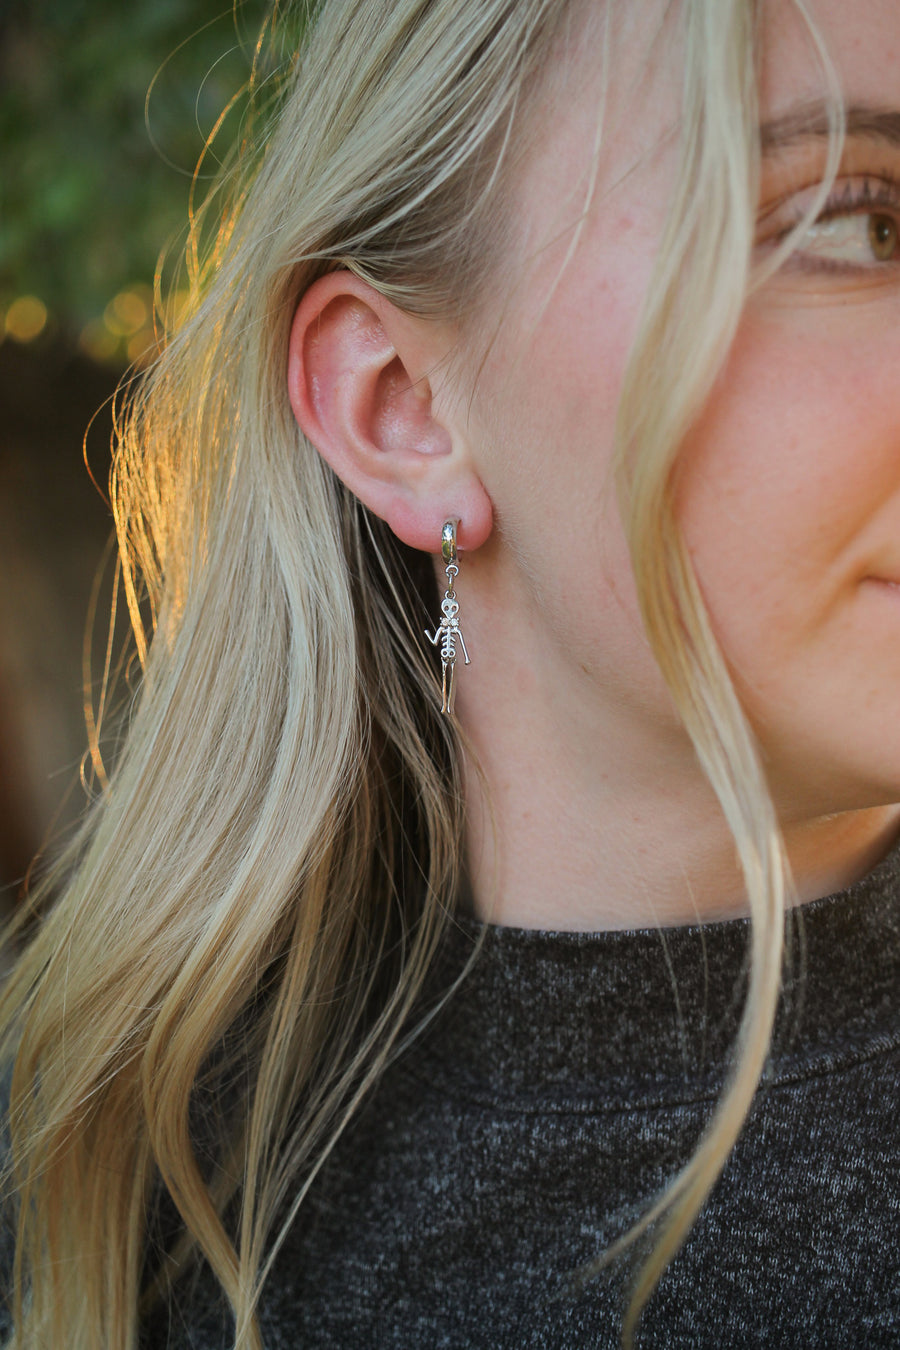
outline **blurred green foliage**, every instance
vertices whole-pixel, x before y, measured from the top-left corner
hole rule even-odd
[[[227,0],[11,0],[0,4],[0,307],[27,293],[45,302],[53,326],[74,336],[97,324],[118,294],[151,284],[161,248],[183,242],[191,179],[205,142],[222,113],[248,82],[256,40],[268,7],[264,0],[239,0],[233,10]],[[218,145],[227,146],[240,131],[241,99],[225,119]],[[215,169],[214,154],[203,174]]]

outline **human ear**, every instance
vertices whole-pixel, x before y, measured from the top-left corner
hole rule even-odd
[[[293,320],[289,342],[288,385],[290,401],[298,424],[345,485],[410,547],[437,553],[444,521],[459,519],[459,547],[474,549],[486,540],[492,526],[492,506],[472,460],[466,437],[451,411],[437,408],[429,372],[438,364],[437,325],[404,313],[363,280],[348,271],[336,271],[317,280],[302,297]]]

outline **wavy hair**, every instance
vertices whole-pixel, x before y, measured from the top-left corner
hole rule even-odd
[[[29,936],[0,1004],[10,1086],[8,1187],[18,1205],[12,1343],[17,1350],[62,1343],[74,1350],[135,1350],[142,1302],[164,1293],[189,1255],[205,1257],[235,1311],[235,1350],[261,1350],[255,1309],[272,1255],[341,1131],[400,1042],[456,896],[463,821],[455,728],[439,716],[416,617],[432,584],[426,560],[406,550],[344,490],[294,424],[285,390],[286,340],[297,296],[326,270],[350,268],[407,311],[466,321],[495,261],[508,179],[527,128],[527,112],[562,23],[579,19],[585,0],[326,0],[278,84],[277,107],[254,143],[247,137],[218,194],[194,220],[188,250],[189,310],[155,366],[128,390],[119,412],[112,484],[122,579],[142,673],[125,740],[105,788],[53,882],[38,889],[17,923]],[[685,55],[682,174],[622,394],[618,439],[619,484],[645,622],[655,654],[737,841],[753,916],[752,973],[739,1044],[719,1106],[693,1158],[638,1227],[654,1224],[655,1247],[637,1279],[625,1337],[707,1196],[741,1127],[764,1062],[779,985],[786,862],[755,745],[708,622],[678,531],[670,480],[676,450],[721,365],[749,288],[757,157],[754,0],[681,0]],[[179,1225],[167,1225],[159,1197],[175,1202]]]

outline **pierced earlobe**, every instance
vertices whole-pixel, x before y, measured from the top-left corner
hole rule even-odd
[[[448,584],[441,605],[442,617],[433,634],[425,629],[425,635],[435,647],[441,641],[442,685],[442,714],[451,715],[453,711],[455,668],[457,658],[456,645],[457,638],[462,646],[465,664],[469,664],[470,660],[458,618],[459,604],[455,593],[454,582],[459,570],[457,554],[457,529],[460,521],[451,518],[443,526],[441,536],[441,552]]]

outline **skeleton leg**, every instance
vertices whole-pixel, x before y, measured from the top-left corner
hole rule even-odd
[[[453,710],[454,686],[455,661],[443,661],[442,666],[442,704],[441,713],[450,714]]]

